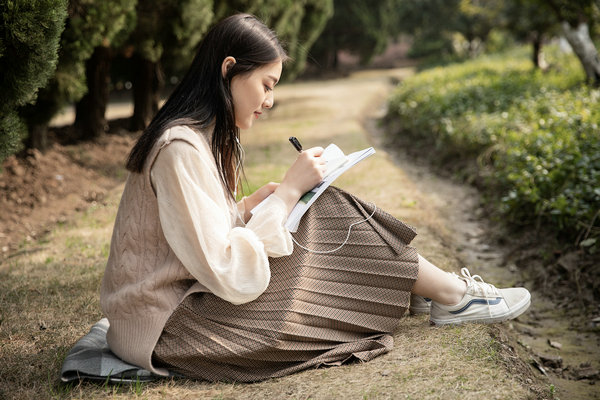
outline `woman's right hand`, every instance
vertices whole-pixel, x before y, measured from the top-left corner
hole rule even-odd
[[[326,167],[325,162],[321,157],[323,151],[323,147],[314,147],[301,152],[296,160],[286,173],[283,180],[274,193],[279,197],[283,199],[288,206],[288,212],[290,212],[303,194],[307,192],[322,181]]]

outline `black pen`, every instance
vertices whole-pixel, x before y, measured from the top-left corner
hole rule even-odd
[[[302,146],[298,140],[297,138],[292,136],[293,137],[289,137],[289,140],[290,142],[298,152],[302,152]]]

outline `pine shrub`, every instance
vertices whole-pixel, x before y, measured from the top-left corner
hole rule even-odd
[[[26,126],[17,113],[18,108],[35,100],[39,88],[44,87],[56,69],[58,54],[59,39],[64,27],[67,10],[66,0],[8,0],[0,2],[0,85],[1,89],[0,94],[0,161],[18,150],[21,140],[26,134]]]

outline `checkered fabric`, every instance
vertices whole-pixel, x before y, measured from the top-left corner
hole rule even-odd
[[[61,382],[69,382],[83,380],[87,380],[105,383],[109,382],[118,384],[120,383],[145,382],[154,380],[159,377],[149,371],[123,361],[110,351],[106,338],[106,334],[109,327],[108,319],[104,318],[92,326],[89,333],[77,341],[64,360],[61,372]]]
[[[271,280],[267,289],[257,300],[241,305],[233,305],[209,293],[198,293],[188,296],[177,308],[167,322],[153,354],[154,364],[191,378],[213,381],[230,381],[251,382],[285,375],[319,365],[338,365],[352,359],[368,361],[391,350],[394,342],[390,333],[396,329],[402,316],[409,305],[410,293],[418,274],[418,258],[416,250],[408,245],[416,235],[413,229],[384,212],[337,188],[329,187],[305,214],[294,240],[311,250],[325,251],[337,248],[346,238],[351,224],[373,216],[365,222],[355,225],[346,244],[333,253],[323,254],[308,251],[296,246],[291,256],[270,259]]]

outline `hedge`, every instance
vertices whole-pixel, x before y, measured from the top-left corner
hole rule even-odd
[[[600,89],[585,85],[582,68],[574,55],[561,53],[557,47],[546,48],[546,56],[551,66],[546,72],[532,67],[528,49],[518,48],[505,53],[487,56],[461,63],[426,70],[401,83],[389,100],[387,119],[395,129],[393,134],[432,145],[435,158],[446,163],[469,160],[489,202],[509,221],[516,224],[543,224],[563,237],[594,250],[600,247],[600,209]]]

